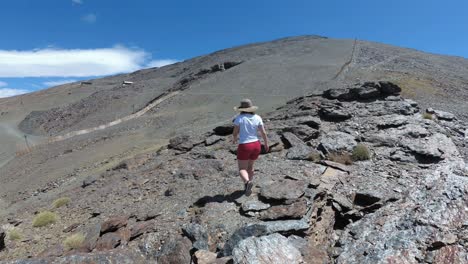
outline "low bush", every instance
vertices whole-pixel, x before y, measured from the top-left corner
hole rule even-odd
[[[357,161],[368,160],[371,158],[370,152],[366,145],[362,144],[358,144],[354,149],[352,155],[353,160]]]
[[[34,218],[32,225],[34,226],[32,227],[40,227],[47,226],[47,225],[55,223],[57,220],[57,214],[54,213],[49,211],[45,211],[40,213]]]
[[[85,239],[84,235],[80,233],[76,233],[66,238],[63,243],[66,248],[70,250],[79,248],[82,246]]]
[[[321,153],[316,152],[312,152],[308,155],[307,160],[314,162],[319,162],[322,158],[320,154]]]
[[[70,203],[71,201],[71,199],[67,197],[63,197],[58,199],[53,202],[53,206],[54,208],[58,208],[66,205]]]
[[[350,154],[346,152],[341,152],[339,153],[331,153],[327,155],[328,160],[339,163],[347,165],[351,165],[353,162],[353,160]]]
[[[10,229],[7,233],[8,237],[9,240],[14,241],[20,240],[22,239],[22,235],[20,231],[16,228],[14,228]]]

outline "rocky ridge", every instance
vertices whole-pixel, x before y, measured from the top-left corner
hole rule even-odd
[[[232,128],[229,124],[202,135],[183,135],[173,138],[167,147],[157,152],[129,160],[99,176],[91,176],[70,196],[83,197],[67,209],[81,211],[82,221],[68,227],[67,232],[79,232],[85,234],[85,241],[81,247],[70,251],[62,247],[60,241],[40,254],[40,258],[13,260],[7,263],[81,263],[85,261],[101,263],[189,263],[309,263],[466,263],[468,259],[468,169],[459,150],[464,148],[468,137],[467,127],[452,114],[431,109],[425,115],[414,101],[401,98],[399,86],[388,82],[370,82],[343,89],[332,89],[319,94],[297,98],[263,117],[269,133],[271,152],[263,154],[257,163],[255,185],[252,197],[243,196],[236,169],[235,148],[229,141]],[[357,146],[364,146],[370,153],[360,161],[352,158]],[[14,245],[7,244],[6,251],[15,251]]]

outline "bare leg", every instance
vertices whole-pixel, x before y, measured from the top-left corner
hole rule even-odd
[[[249,180],[249,175],[248,170],[249,160],[238,160],[238,162],[239,174],[244,183],[247,183]]]
[[[255,160],[249,160],[248,162],[247,173],[248,171],[249,181],[253,181],[254,175],[254,166]]]

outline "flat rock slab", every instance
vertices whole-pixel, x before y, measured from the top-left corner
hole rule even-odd
[[[327,153],[332,153],[337,152],[346,151],[350,152],[356,147],[357,143],[355,139],[352,135],[342,132],[336,131],[328,133],[327,133],[321,138],[320,143],[320,148],[321,148]]]
[[[289,205],[282,205],[274,206],[260,213],[259,219],[264,220],[288,219],[300,219],[306,214],[307,210],[307,203],[305,199],[300,199],[300,200]]]
[[[254,200],[246,200],[246,201],[242,203],[241,207],[244,212],[255,211],[260,211],[265,210],[271,207],[271,205],[267,203],[264,203],[262,202],[257,199],[252,199]]]
[[[233,251],[233,257],[234,263],[245,264],[260,264],[281,263],[296,264],[302,263],[303,260],[300,252],[289,242],[287,238],[279,234],[274,234],[257,238],[253,237],[248,238],[240,242]]]
[[[291,200],[300,198],[304,193],[307,186],[307,183],[303,181],[299,181],[289,180],[285,180],[273,182],[267,185],[261,187],[260,196],[265,199],[282,200]]]
[[[101,233],[103,234],[108,232],[112,232],[117,230],[122,227],[126,226],[128,222],[128,217],[126,216],[120,216],[116,217],[113,217],[107,220],[101,224]]]

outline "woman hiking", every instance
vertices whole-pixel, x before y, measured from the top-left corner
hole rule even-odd
[[[259,131],[264,141],[265,152],[269,152],[268,140],[263,122],[261,116],[254,114],[258,107],[253,105],[250,99],[242,99],[239,107],[234,107],[234,110],[240,112],[240,114],[236,116],[233,122],[234,123],[233,140],[234,144],[239,143],[237,150],[237,155],[239,174],[245,185],[245,195],[250,196],[253,185],[254,169],[254,164],[261,151],[261,146],[258,135]]]

